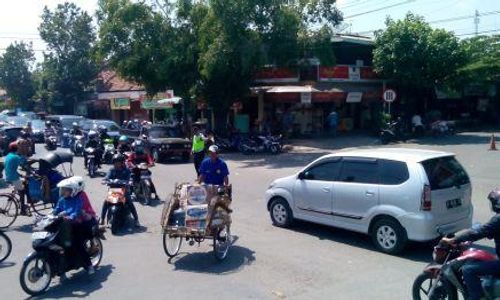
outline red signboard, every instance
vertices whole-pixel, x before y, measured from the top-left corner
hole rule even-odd
[[[294,70],[287,68],[264,68],[262,69],[256,73],[255,77],[256,81],[263,81],[261,82],[270,81],[268,82],[277,81],[298,81],[299,77],[298,72]]]
[[[374,72],[372,67],[361,67],[360,73],[361,75],[361,79],[378,79],[378,77],[376,73]]]
[[[319,67],[319,75],[320,79],[348,79],[349,77],[349,68],[348,66],[344,66],[326,67],[323,66]]]

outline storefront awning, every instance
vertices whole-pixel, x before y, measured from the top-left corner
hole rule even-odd
[[[277,87],[273,87],[266,91],[268,93],[308,93],[316,92],[320,91],[310,86],[275,86]]]

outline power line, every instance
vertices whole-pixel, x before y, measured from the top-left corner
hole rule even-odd
[[[470,33],[460,34],[455,35],[457,36],[466,36],[473,35],[484,34],[496,32],[500,32],[500,29],[492,29],[494,30],[489,30],[481,31],[477,32],[477,31]]]
[[[368,14],[390,8],[407,4],[413,2],[417,1],[415,0],[405,0],[407,1],[400,2],[390,5],[367,11],[360,13],[344,17],[344,19],[347,19],[357,17],[359,16]]]

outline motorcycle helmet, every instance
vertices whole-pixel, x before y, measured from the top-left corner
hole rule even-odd
[[[137,155],[141,155],[144,154],[144,143],[142,141],[138,140],[136,142],[135,140],[133,144],[132,142],[132,147]]]
[[[102,125],[99,125],[98,128],[99,133],[103,134],[107,133],[107,129],[106,126]]]
[[[72,125],[72,127],[76,129],[76,128],[80,127],[79,126],[77,122],[73,122]]]
[[[124,143],[128,142],[128,137],[124,135],[123,135],[119,137],[119,142],[123,142]]]
[[[500,213],[500,188],[495,188],[494,190],[490,192],[488,196],[488,200],[490,201],[491,206],[491,210],[496,213]]]
[[[91,140],[97,138],[97,132],[93,131],[95,130],[90,130],[88,133],[88,138]]]
[[[118,153],[114,155],[113,154],[112,160],[113,164],[119,162],[124,163],[125,161],[125,156],[122,154]]]
[[[71,190],[71,195],[72,197],[76,196],[79,192],[83,190],[84,186],[83,179],[79,180],[77,177],[79,176],[75,176],[63,180],[57,184],[57,186],[60,190],[60,195],[64,189],[68,189]]]
[[[23,139],[28,139],[29,137],[29,135],[27,131],[26,130],[22,130],[20,133],[20,137]]]
[[[45,122],[46,127],[51,127],[52,126],[52,122],[48,120]]]

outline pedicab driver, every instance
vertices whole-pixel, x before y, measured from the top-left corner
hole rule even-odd
[[[215,144],[209,147],[209,157],[205,158],[201,164],[199,169],[200,175],[198,179],[199,183],[209,184],[222,186],[226,186],[230,183],[228,177],[229,173],[228,168],[226,164],[218,155],[218,148]]]

